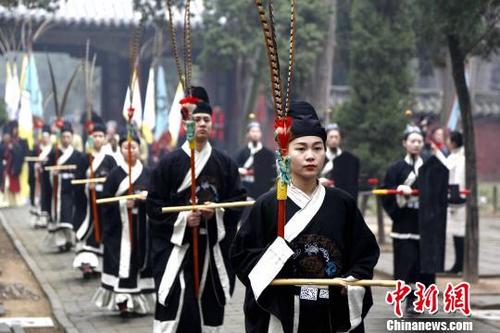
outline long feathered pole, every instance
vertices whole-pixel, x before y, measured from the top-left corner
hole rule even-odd
[[[195,125],[191,115],[196,105],[200,100],[191,95],[190,82],[192,74],[192,55],[190,23],[190,0],[186,0],[185,6],[184,19],[184,71],[183,71],[178,50],[176,37],[173,20],[172,9],[172,0],[166,0],[169,22],[169,29],[171,42],[171,46],[175,61],[177,72],[185,93],[185,98],[180,101],[182,116],[186,124],[186,138],[189,144],[190,152],[191,200],[193,207],[197,204],[196,192],[195,155]],[[199,298],[199,267],[198,242],[199,227],[191,227],[192,239],[192,248],[193,254],[192,258],[193,264],[193,273],[195,296]]]
[[[89,40],[87,41],[84,68],[85,87],[86,93],[87,120],[86,124],[87,136],[87,155],[89,163],[89,176],[91,179],[95,178],[95,171],[93,167],[93,139],[92,135],[94,126],[92,119],[92,99],[93,77],[96,59],[96,55],[94,54],[91,63],[89,58],[90,46]],[[94,184],[89,184],[89,189],[91,209],[93,220],[94,234],[94,238],[97,244],[101,244],[101,233],[100,222],[96,202],[97,196]]]
[[[286,86],[285,88],[282,83],[274,23],[272,0],[268,0],[268,11],[269,19],[266,15],[266,8],[261,0],[254,0],[257,8],[266,47],[270,72],[273,103],[273,108],[275,112],[276,118],[274,125],[275,131],[275,139],[278,145],[277,157],[279,169],[279,175],[277,181],[277,199],[278,203],[277,224],[277,236],[283,238],[285,234],[284,230],[286,218],[285,214],[286,210],[287,188],[291,180],[290,171],[290,159],[288,155],[288,145],[290,138],[290,130],[292,125],[292,121],[291,117],[287,116],[290,105],[292,81],[293,76],[294,54],[295,18],[295,0],[291,0],[289,56],[288,71]]]
[[[128,177],[129,182],[128,191],[129,196],[133,194],[132,169],[132,137],[133,131],[132,120],[134,116],[135,108],[133,107],[134,89],[136,82],[139,78],[138,66],[139,62],[139,46],[142,33],[142,29],[144,24],[145,16],[143,15],[139,26],[134,30],[130,45],[130,54],[131,76],[129,83],[129,106],[127,114],[127,125],[128,129],[127,133]],[[131,246],[134,245],[133,222],[133,217],[132,208],[128,207],[127,206],[129,227],[129,234]]]

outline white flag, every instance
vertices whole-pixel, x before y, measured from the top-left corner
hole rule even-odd
[[[169,130],[171,137],[171,146],[176,147],[182,121],[181,108],[180,101],[184,96],[184,92],[181,84],[179,81],[176,91],[173,102],[172,102],[169,114]]]
[[[5,92],[4,99],[9,120],[15,120],[17,115],[16,115],[18,108],[21,96],[21,92],[19,80],[17,70],[17,66],[15,62],[10,62],[8,59],[6,62],[6,73]]]
[[[142,127],[142,133],[147,143],[151,144],[153,140],[153,131],[152,131],[155,126],[156,120],[155,95],[155,73],[154,66],[151,66],[149,72],[145,101],[143,118]]]

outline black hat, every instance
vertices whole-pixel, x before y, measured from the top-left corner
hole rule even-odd
[[[51,131],[50,125],[46,124],[44,125],[43,125],[42,129],[42,133],[49,133],[50,135]]]
[[[340,128],[337,123],[330,123],[332,124],[328,124],[325,129],[326,133],[331,132],[329,131],[335,130],[339,132],[340,132]]]
[[[193,114],[200,113],[204,113],[212,115],[212,110],[211,105],[205,102],[198,102],[194,111],[193,110]]]
[[[261,126],[259,122],[255,121],[252,121],[248,123],[247,127],[247,131],[248,131],[253,128],[255,127],[261,129]]]
[[[68,121],[64,121],[64,123],[61,129],[61,133],[65,132],[69,132],[73,134],[73,129],[71,123]]]
[[[315,110],[313,106],[307,102],[303,101],[299,101],[297,102],[292,102],[290,106],[289,114],[292,118],[292,125],[291,130],[292,136],[292,140],[299,137],[308,136],[316,136],[321,138],[324,143],[326,140],[326,132],[320,122]]]
[[[421,129],[419,127],[412,124],[407,124],[405,130],[403,134],[403,138],[406,140],[411,134],[416,133],[422,135],[420,136],[424,136]]]
[[[128,132],[129,131],[125,130],[121,132],[119,140],[119,146],[123,145],[121,144],[128,140]],[[131,137],[132,141],[134,141],[138,144],[140,145],[140,138],[137,132],[134,127],[134,129],[132,129]]]
[[[99,122],[97,122],[93,124],[92,132],[99,132],[106,133],[106,127],[103,123]]]
[[[211,103],[210,102],[208,95],[206,91],[203,87],[199,86],[192,86],[190,90],[190,95],[199,99],[207,103]]]

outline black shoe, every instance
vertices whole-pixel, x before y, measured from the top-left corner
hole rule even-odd
[[[92,267],[87,263],[83,263],[80,267],[81,272],[82,270],[83,278],[85,279],[89,279],[94,276],[94,271]]]
[[[126,301],[117,304],[120,312],[120,317],[124,318],[128,318],[129,316],[129,312],[127,308],[127,300],[124,300]]]

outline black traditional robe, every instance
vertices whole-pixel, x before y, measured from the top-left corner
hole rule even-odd
[[[435,282],[434,273],[442,270],[444,266],[444,247],[445,237],[447,188],[448,172],[443,154],[438,154],[435,156],[431,156],[425,161],[420,157],[413,159],[408,154],[404,159],[394,163],[387,172],[383,186],[390,189],[396,189],[400,185],[406,185],[420,190],[419,196],[388,195],[383,197],[383,204],[384,208],[393,221],[391,236],[393,240],[394,264],[394,278],[403,280],[409,284],[419,282],[429,285]],[[425,208],[421,208],[423,202]]]
[[[347,151],[341,150],[339,147],[335,155],[328,149],[327,154],[326,163],[321,176],[333,181],[335,187],[339,188],[347,192],[353,196],[353,198],[357,199],[358,193],[359,181],[360,163],[359,158]]]
[[[45,226],[51,221],[51,216],[52,208],[51,210],[52,200],[52,193],[51,172],[43,169],[44,167],[49,165],[48,157],[53,148],[51,144],[43,146],[39,155],[37,156],[42,160],[39,164],[40,172],[39,176],[40,178],[40,208],[41,210],[39,222],[40,225]]]
[[[52,215],[51,222],[48,226],[49,235],[45,240],[45,245],[50,248],[58,248],[61,250],[69,250],[75,243],[75,239],[74,232],[79,226],[83,220],[82,203],[83,198],[81,194],[82,188],[71,184],[71,180],[75,179],[82,175],[82,169],[84,170],[86,166],[86,162],[82,153],[69,146],[68,148],[59,150],[57,154],[57,161],[55,149],[50,152],[48,159],[48,165],[77,165],[77,170],[62,170],[58,171],[56,176],[53,171],[51,177],[53,191],[52,204]]]
[[[84,264],[89,264],[95,271],[101,271],[102,263],[102,245],[97,243],[95,239],[94,220],[91,198],[91,192],[87,184],[84,191],[85,201],[87,205],[83,222],[76,231],[76,237],[78,242],[77,250],[77,254],[73,262],[73,268],[79,268]],[[110,155],[105,154],[104,152],[96,153],[94,151],[92,159],[92,167],[95,178],[106,177],[116,165],[115,159]],[[104,183],[96,183],[94,186],[96,194],[96,199],[103,198]],[[97,205],[98,220],[101,225],[103,220],[102,211],[102,205]],[[83,178],[90,178],[90,167],[87,169]]]
[[[40,200],[36,197],[37,192],[37,188],[39,185],[39,175],[36,167],[37,163],[35,162],[28,162],[28,176],[29,194],[30,212],[31,218],[30,224],[34,227],[42,227],[42,225],[39,225],[40,221],[40,215],[41,211],[40,206]],[[41,151],[41,147],[37,144],[28,152],[27,156],[34,157],[38,157]]]
[[[420,261],[419,205],[419,201],[418,196],[388,195],[382,198],[383,207],[393,222],[391,234],[390,235],[393,240],[394,266],[394,278],[409,283],[421,282],[427,285],[433,283],[434,279],[433,275],[425,274],[421,274]],[[400,185],[405,185],[409,186],[413,189],[418,189],[418,184],[417,180],[419,168],[424,164],[423,160],[419,157],[413,160],[408,154],[405,159],[395,162],[388,170],[384,180],[383,187],[390,189],[396,189]]]
[[[372,304],[370,288],[348,287],[347,296],[341,294],[338,287],[299,287],[291,286],[281,287],[269,286],[273,278],[324,278],[371,279],[379,256],[379,249],[374,236],[367,226],[353,199],[343,191],[318,185],[311,198],[294,186],[289,186],[286,213],[285,238],[277,238],[277,207],[276,192],[272,191],[260,197],[254,205],[248,218],[243,221],[231,248],[231,263],[239,278],[247,288],[244,307],[246,332],[268,332],[277,327],[283,332],[328,332],[345,331],[357,328],[363,331],[362,321]]]
[[[229,265],[228,251],[236,230],[241,211],[237,209],[217,209],[212,219],[200,222],[199,245],[200,299],[194,297],[193,281],[192,240],[191,230],[187,226],[187,217],[191,212],[162,214],[161,207],[185,205],[190,203],[190,160],[187,142],[182,147],[168,154],[154,171],[152,175],[147,202],[148,214],[152,222],[153,238],[152,255],[155,279],[158,295],[154,326],[154,332],[199,332],[210,329],[218,329],[222,326],[224,317],[224,307],[231,297],[234,287],[235,276]],[[195,155],[196,190],[198,202],[226,202],[244,200],[247,196],[241,185],[236,164],[227,156],[207,143],[203,150]]]
[[[9,145],[3,143],[0,150],[4,165],[4,176],[3,191],[10,206],[15,206],[21,204],[20,199],[21,186],[20,179],[25,157],[28,151],[26,141],[18,139],[13,139]]]
[[[104,308],[115,311],[119,311],[119,304],[125,302],[127,311],[140,314],[153,313],[155,304],[154,291],[154,282],[152,277],[149,253],[150,236],[149,224],[146,218],[145,202],[139,200],[135,200],[135,205],[132,211],[132,232],[130,233],[126,199],[118,202],[103,205],[101,225],[102,231],[102,241],[104,246],[103,263],[103,270],[101,276],[101,286],[92,299],[98,307]],[[108,174],[104,186],[103,197],[110,197],[128,194],[129,186],[128,165],[123,161]],[[150,179],[150,172],[138,161],[132,169],[132,176],[133,192],[138,193],[146,190]],[[129,234],[133,235],[132,242]]]
[[[276,179],[276,158],[274,153],[270,150],[262,145],[260,142],[256,148],[250,143],[238,152],[236,156],[237,167],[246,169],[247,175],[241,176],[242,184],[247,191],[248,196],[252,198],[256,198],[268,191],[273,187]]]

